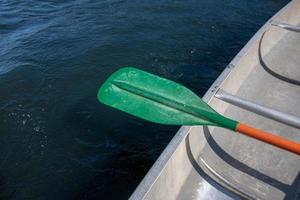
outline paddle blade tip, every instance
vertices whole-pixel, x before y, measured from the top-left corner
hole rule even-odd
[[[130,72],[137,71],[138,69],[134,67],[129,66],[125,66],[117,70],[110,75],[104,82],[100,87],[97,94],[97,99],[102,103],[106,104],[104,100],[105,95],[111,86],[112,82],[118,78],[119,77],[123,75],[125,75],[129,73]]]

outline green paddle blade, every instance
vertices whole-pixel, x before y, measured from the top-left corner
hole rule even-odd
[[[140,118],[153,122],[161,124],[176,125],[211,125],[224,127],[235,130],[237,123],[236,121],[226,118],[219,114],[210,107],[195,94],[185,87],[177,83],[160,77],[132,67],[125,67],[113,73],[100,88],[97,96],[99,101],[105,104],[133,115]]]

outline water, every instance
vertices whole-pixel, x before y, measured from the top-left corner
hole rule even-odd
[[[176,81],[185,85],[201,96],[234,56],[266,20],[287,3],[287,0],[258,0],[254,1],[242,0],[227,0],[143,1],[109,0],[101,1],[79,0],[72,1],[2,0],[0,6],[0,199],[100,199],[127,199],[173,136],[179,127],[163,126],[148,123],[99,104],[96,99],[97,89],[110,73],[125,65],[135,66]]]

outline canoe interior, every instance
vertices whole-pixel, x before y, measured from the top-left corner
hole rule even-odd
[[[131,199],[235,199],[241,198],[254,199],[300,199],[300,157],[280,149],[246,137],[221,128],[198,126],[200,127],[182,127],[145,177],[131,197]],[[300,66],[300,33],[282,29],[271,25],[272,21],[277,21],[295,25],[300,25],[300,0],[291,2],[267,22],[253,37],[222,73],[203,98],[207,102],[220,113],[237,120],[285,137],[300,143],[300,130],[266,118],[221,101],[213,97],[216,92],[220,88],[230,93],[254,102],[271,107],[284,112],[300,116]]]

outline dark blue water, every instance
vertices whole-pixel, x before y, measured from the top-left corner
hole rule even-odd
[[[179,82],[190,88],[201,96],[234,56],[266,20],[287,3],[287,0],[207,0],[163,1],[159,0],[145,1],[107,0],[103,1],[77,0],[73,1],[1,0],[0,5],[0,199],[127,199],[153,163],[174,135],[179,127],[163,126],[148,123],[99,104],[95,98],[99,86],[112,72],[125,65],[135,66]]]

